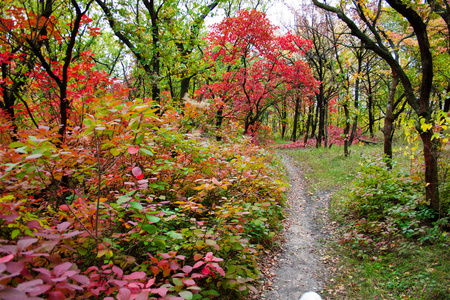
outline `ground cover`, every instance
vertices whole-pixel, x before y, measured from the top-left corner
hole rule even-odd
[[[413,170],[411,160],[403,157],[403,151],[397,151],[397,157],[400,163],[392,172],[385,171],[383,160],[377,153],[381,153],[380,146],[353,146],[351,155],[345,159],[341,148],[296,150],[295,155],[302,167],[310,194],[323,190],[333,191],[330,207],[330,214],[333,221],[339,224],[334,240],[328,244],[328,261],[335,262],[328,268],[331,272],[329,284],[323,291],[325,299],[448,299],[450,282],[450,267],[447,226],[438,222],[436,217],[426,217],[427,211],[420,203],[422,189],[417,189],[413,174],[403,175],[402,170]],[[442,217],[440,222],[447,222]],[[386,207],[380,208],[382,204]]]

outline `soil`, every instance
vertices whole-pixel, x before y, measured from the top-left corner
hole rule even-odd
[[[289,151],[279,151],[283,163],[287,171],[290,182],[290,187],[287,197],[288,205],[286,209],[287,217],[284,223],[283,240],[278,251],[272,252],[262,259],[261,267],[263,275],[258,295],[254,295],[252,299],[285,300],[297,300],[304,292],[314,291],[320,294],[324,288],[328,279],[329,261],[328,257],[325,253],[324,245],[331,236],[332,231],[328,217],[328,209],[331,192],[322,191],[313,195],[308,194],[305,180],[302,174],[302,166],[300,161],[292,157]]]

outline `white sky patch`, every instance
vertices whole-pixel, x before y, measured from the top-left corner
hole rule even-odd
[[[302,0],[274,0],[270,5],[267,12],[268,17],[274,25],[279,26],[282,32],[286,31],[292,28],[294,23],[294,15],[292,12],[292,8],[297,9],[302,2]],[[220,15],[217,15],[213,17],[207,17],[205,21],[205,25],[209,26],[213,24],[218,23],[224,18]]]

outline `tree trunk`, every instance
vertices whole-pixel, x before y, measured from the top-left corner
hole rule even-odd
[[[358,109],[359,105],[359,96],[360,92],[359,89],[360,83],[360,79],[359,74],[361,74],[362,68],[362,64],[363,54],[365,53],[358,53],[357,57],[358,65],[358,75],[355,81],[355,91],[354,106],[356,110]],[[349,141],[349,146],[353,144],[354,139],[357,129],[358,120],[358,116],[355,116],[354,122],[352,128],[352,130]]]
[[[216,113],[216,129],[218,133],[220,131],[223,121],[223,108],[219,108]],[[216,135],[216,141],[222,141],[222,136],[220,135]]]
[[[297,138],[297,133],[298,121],[299,113],[300,99],[298,96],[296,99],[294,115],[293,127],[292,140],[294,142],[296,142]]]
[[[344,131],[344,155],[347,157],[349,154],[349,149],[348,151],[349,145],[349,140],[348,140],[350,128],[349,115],[349,111],[346,103],[343,106],[345,114],[346,121]]]
[[[393,155],[392,148],[392,142],[394,130],[393,123],[395,121],[394,112],[394,102],[396,90],[399,82],[399,78],[393,73],[393,80],[391,90],[387,100],[386,111],[384,121],[384,126],[383,130],[384,138],[384,153],[387,158],[386,165],[388,169],[392,169],[392,159]]]
[[[428,131],[420,133],[424,148],[423,146],[425,165],[425,171],[426,193],[426,199],[430,201],[430,207],[437,212],[440,212],[438,181],[438,165],[437,161],[438,151],[438,139],[433,139],[433,134],[432,130],[428,130]]]
[[[287,119],[287,106],[286,101],[285,99],[282,105],[281,122],[281,134],[282,140],[284,140],[286,131]]]
[[[325,116],[324,111],[325,113],[324,106],[324,101],[323,88],[321,87],[317,96],[317,104],[318,102],[317,109],[319,119],[318,126],[318,132],[316,140],[316,148],[318,148],[322,146],[322,142],[324,135],[324,118]]]
[[[308,109],[308,114],[306,123],[305,128],[304,145],[306,145],[308,140],[309,129],[311,124],[313,114],[312,111],[313,108],[310,106]]]

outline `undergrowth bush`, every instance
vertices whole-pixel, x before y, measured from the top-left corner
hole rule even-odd
[[[192,125],[199,116],[197,108],[187,105],[183,116],[169,109],[161,118],[150,105],[138,99],[131,102],[125,102],[106,97],[91,106],[82,127],[72,128],[63,145],[57,146],[57,128],[40,127],[35,130],[18,131],[18,141],[8,141],[1,144],[0,188],[3,192],[0,197],[0,299],[25,299],[32,297],[59,299],[83,298],[120,299],[188,299],[239,298],[253,288],[251,283],[258,277],[257,256],[263,248],[271,247],[283,215],[285,183],[281,181],[280,167],[273,155],[252,144],[246,137],[231,136],[232,143],[218,143],[202,137],[183,127],[185,123]]]
[[[351,184],[351,188],[348,197],[344,203],[345,211],[354,219],[353,229],[344,234],[344,242],[350,244],[358,256],[364,256],[375,255],[381,252],[390,252],[395,248],[399,246],[401,241],[407,239],[413,239],[420,243],[435,243],[444,244],[449,242],[448,234],[444,231],[448,215],[443,215],[439,218],[438,213],[429,208],[424,193],[423,181],[419,173],[406,173],[399,170],[394,161],[392,169],[386,169],[386,159],[380,156],[363,158],[356,178]]]

